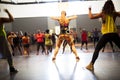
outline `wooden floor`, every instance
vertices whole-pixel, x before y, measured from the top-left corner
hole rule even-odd
[[[88,50],[82,49],[84,50],[79,50],[81,49],[77,47],[77,51],[80,58],[80,61],[78,62],[76,62],[74,54],[71,53],[69,48],[66,49],[64,54],[62,54],[62,48],[60,49],[56,59],[56,61],[54,64],[52,61],[53,52],[48,55],[44,55],[40,53],[39,55],[36,55],[36,51],[32,50],[31,52],[29,56],[24,56],[18,55],[14,56],[14,63],[15,67],[19,70],[19,72],[15,74],[8,74],[5,76],[0,77],[0,80],[120,80],[120,52],[115,52],[113,53],[111,49],[105,49],[105,52],[100,52],[100,54],[95,64],[95,68],[94,72],[92,72],[86,69],[85,66],[89,64],[90,61],[93,54],[94,49],[93,47],[89,47]]]

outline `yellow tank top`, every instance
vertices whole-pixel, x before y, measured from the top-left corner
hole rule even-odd
[[[50,37],[52,35],[49,34],[45,34],[45,45],[52,45],[52,41]]]
[[[6,31],[5,33],[4,26],[2,25],[0,25],[0,36],[6,36]]]
[[[105,22],[106,23],[102,23],[102,29],[101,30],[102,34],[112,33],[116,33],[117,32],[117,28],[113,19],[113,16],[109,15],[106,15]]]

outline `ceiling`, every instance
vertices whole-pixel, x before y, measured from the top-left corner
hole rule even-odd
[[[41,3],[45,3],[58,2],[64,2],[77,1],[99,1],[97,0],[0,0],[0,3],[11,4],[32,4]]]

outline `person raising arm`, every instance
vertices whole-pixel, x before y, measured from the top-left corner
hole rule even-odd
[[[116,12],[114,6],[113,2],[111,1],[113,0],[107,0],[104,5],[102,10],[103,11],[97,14],[92,14],[91,8],[89,8],[89,13],[88,15],[90,19],[95,19],[102,18],[102,22],[101,31],[103,35],[102,36],[98,42],[95,48],[95,51],[94,51],[92,59],[88,66],[85,67],[89,70],[94,70],[94,65],[97,58],[98,58],[99,52],[106,44],[106,43],[110,41],[114,42],[120,49],[120,41],[119,43],[120,39],[119,36],[117,32],[117,28],[115,24],[115,21],[117,16],[120,17],[120,12]]]
[[[10,46],[7,40],[6,31],[5,33],[4,27],[4,23],[9,23],[14,21],[14,18],[13,17],[7,9],[5,9],[3,10],[7,13],[9,18],[5,18],[1,17],[0,20],[0,52],[2,56],[3,59],[7,59],[9,66],[10,73],[11,72],[16,72],[14,73],[18,72],[14,67],[13,63],[12,52],[10,48]]]

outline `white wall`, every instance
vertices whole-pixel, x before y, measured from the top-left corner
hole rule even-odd
[[[15,18],[28,17],[34,17],[49,16],[56,16],[60,15],[60,11],[62,10],[66,10],[67,14],[70,15],[75,15],[73,14],[77,15],[86,14],[88,13],[88,7],[90,6],[92,7],[92,11],[95,13],[99,12],[102,8],[104,4],[104,2],[107,0],[104,0],[100,1],[83,1],[69,2],[65,3],[67,2],[61,3],[49,3],[37,4],[21,5],[14,5],[4,4],[0,4],[1,11],[0,14],[1,14],[0,16],[6,16],[6,14],[4,14],[3,9],[5,8],[9,9],[9,10],[13,15]],[[120,11],[120,0],[113,0],[114,3],[117,11]]]

